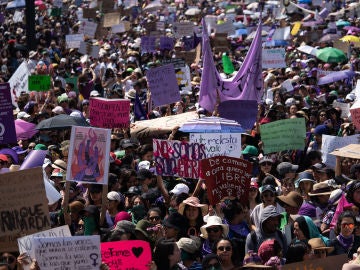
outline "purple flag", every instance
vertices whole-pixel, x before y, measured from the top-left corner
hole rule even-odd
[[[13,109],[9,83],[3,83],[1,84],[0,85],[0,144],[16,143],[16,136],[15,125],[13,115]]]
[[[216,103],[217,91],[219,94],[220,102],[231,100],[255,100],[258,102],[261,100],[263,93],[262,64],[262,47],[261,36],[262,26],[260,22],[256,34],[244,61],[241,67],[234,77],[227,79],[222,79],[219,74],[215,66],[209,40],[206,29],[207,29],[203,19],[203,70],[200,88],[200,95],[199,102],[202,107],[211,112],[213,111]]]

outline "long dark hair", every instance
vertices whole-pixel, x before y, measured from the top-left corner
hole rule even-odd
[[[356,218],[355,214],[351,211],[347,210],[347,211],[341,213],[340,216],[339,216],[335,227],[334,230],[337,236],[338,235],[339,235],[341,231],[341,223],[344,217],[345,218],[349,218],[353,219],[355,227],[357,225],[356,222]]]
[[[187,222],[188,226],[187,234],[190,235],[196,236],[200,234],[200,227],[204,225],[203,217],[202,212],[200,207],[197,207],[198,212],[198,216],[197,216],[195,228],[196,228],[196,232],[194,233],[191,232],[190,228],[189,221],[185,213],[186,211],[190,206],[186,204],[185,204],[184,208],[183,215],[185,218]]]
[[[169,255],[172,255],[174,252],[175,246],[173,246],[177,243],[173,242],[175,241],[162,239],[156,245],[154,250],[154,254],[153,259],[156,265],[158,270],[169,270],[170,266]]]

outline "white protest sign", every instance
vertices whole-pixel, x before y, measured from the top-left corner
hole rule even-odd
[[[112,27],[112,33],[121,33],[126,32],[125,25],[124,23],[118,23],[120,24],[114,25]]]
[[[183,91],[190,91],[192,90],[191,83],[191,78],[190,69],[188,65],[183,66],[185,67],[180,67],[179,69],[175,69],[177,82],[182,92]]]
[[[88,55],[94,58],[98,58],[99,56],[100,47],[96,45],[92,45],[86,42],[82,41],[80,44],[79,51],[79,53],[86,55]]]
[[[22,22],[24,17],[24,16],[23,12],[16,10],[13,16],[13,20],[15,23],[20,22]]]
[[[290,30],[291,30],[290,26],[286,26],[288,27],[281,28],[277,28],[274,33],[272,37],[273,40],[289,40],[290,38]]]
[[[341,118],[347,118],[349,115],[350,111],[350,107],[349,103],[347,103],[339,102],[335,100],[332,105],[333,108],[336,108],[337,107],[341,109]]]
[[[355,144],[359,143],[360,136],[358,135],[354,135],[350,136],[340,137],[328,135],[322,135],[322,144],[321,151],[323,155],[322,158],[323,162],[328,166],[334,168],[336,163],[336,159],[335,156],[329,154],[332,152],[336,149],[337,149],[341,148],[350,144]]]
[[[33,238],[37,237],[41,238],[48,237],[56,238],[57,237],[71,237],[71,233],[67,224],[63,226],[54,228],[44,231],[29,235],[19,238],[17,240],[20,254],[23,253],[27,253],[32,259],[35,258],[35,250],[32,241]],[[31,268],[28,264],[27,269]]]
[[[32,239],[33,244],[35,251],[35,257],[39,265],[40,269],[53,270],[65,269],[78,270],[98,270],[101,264],[100,245],[100,235],[94,235],[92,236],[81,236],[50,238],[51,237],[40,238],[36,237]]]
[[[192,22],[175,22],[173,26],[175,37],[176,38],[180,38],[184,36],[192,36],[194,31],[193,29],[194,25]]]
[[[81,22],[79,29],[79,33],[81,33],[85,35],[86,36],[93,38],[95,37],[95,33],[97,29],[98,24],[90,21],[85,21],[85,20]]]
[[[84,34],[74,34],[72,35],[66,35],[66,42],[67,48],[79,48],[80,46],[81,41],[84,41]]]
[[[352,121],[354,124],[357,130],[360,130],[360,101],[359,99],[351,106],[350,110]]]
[[[24,61],[16,70],[9,80],[10,87],[11,93],[12,102],[14,106],[18,107],[17,103],[17,99],[20,95],[22,91],[26,93],[28,92],[28,78],[31,74],[31,73],[26,62]]]
[[[360,98],[360,79],[358,79],[356,85],[355,89],[353,89],[352,93],[353,91],[356,97],[356,100],[359,100]]]
[[[124,0],[123,3],[124,1],[124,5],[125,9],[128,9],[134,6],[138,6],[138,0]]]
[[[285,56],[285,48],[276,48],[272,49],[263,49],[262,52],[262,65],[263,69],[274,68],[282,68],[286,67]]]
[[[282,86],[287,90],[285,91],[289,92],[293,91],[294,88],[290,79],[285,80],[282,84]]]
[[[205,20],[207,28],[208,34],[210,34],[212,29],[215,29],[217,24],[217,16],[211,15],[207,15],[206,17],[205,15]]]
[[[241,157],[241,133],[191,133],[189,140],[191,143],[195,143],[204,144],[206,156],[207,158],[217,156],[227,156],[237,158]]]
[[[229,35],[235,34],[235,26],[234,26],[232,21],[227,21],[221,24],[217,24],[215,28],[216,33],[227,33]]]

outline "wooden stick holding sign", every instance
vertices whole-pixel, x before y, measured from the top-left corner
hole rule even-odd
[[[108,189],[108,185],[103,185],[102,190],[102,202],[100,216],[100,226],[101,228],[104,224],[106,213],[107,208],[106,205]]]

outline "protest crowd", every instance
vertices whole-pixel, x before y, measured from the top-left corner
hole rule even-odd
[[[18,1],[0,3],[0,194],[0,270],[41,269],[182,269],[197,270],[268,269],[360,269],[360,146],[360,3],[355,0],[241,1],[177,0],[173,1],[103,0],[35,0],[35,50],[27,44],[25,6]]]

